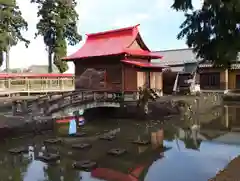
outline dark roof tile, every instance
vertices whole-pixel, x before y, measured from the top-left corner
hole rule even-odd
[[[153,61],[154,62],[156,62],[162,65],[169,65],[167,66],[176,65],[182,65],[186,63],[195,63],[199,61],[201,61],[201,59],[196,58],[195,52],[194,54],[192,50],[193,49],[187,48],[185,49],[177,49],[169,50],[155,51],[164,57],[162,59]]]

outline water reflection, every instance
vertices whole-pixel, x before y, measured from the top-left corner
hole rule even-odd
[[[157,149],[158,147],[162,147],[163,145],[164,136],[164,132],[163,129],[161,129],[155,132],[151,132],[151,144],[153,149]]]
[[[240,123],[239,119],[240,115],[240,106],[229,106],[225,105],[224,107],[225,115],[225,124],[226,128],[238,130],[240,127]]]
[[[65,144],[61,145],[44,145],[43,140],[47,139],[47,135],[38,137],[38,139],[10,142],[6,145],[2,145],[0,157],[0,171],[1,179],[5,180],[42,181],[78,181],[82,180],[89,181],[111,180],[126,181],[139,181],[144,180],[148,181],[163,180],[174,181],[189,180],[204,181],[212,177],[240,152],[240,147],[235,144],[230,145],[224,144],[218,139],[226,135],[240,124],[236,120],[238,109],[226,107],[223,107],[208,114],[215,117],[212,121],[199,118],[199,122],[192,120],[185,120],[172,123],[171,120],[167,120],[163,125],[161,121],[112,120],[96,121],[90,122],[77,131],[87,133],[86,138],[69,138],[63,137]],[[85,159],[95,160],[98,164],[98,168],[91,172],[84,172],[72,169],[72,162]],[[37,156],[47,153],[59,153],[61,157],[60,161],[55,163],[49,164],[36,160]],[[8,148],[21,146],[24,143],[29,145],[29,153],[19,156],[14,156],[7,153]],[[92,148],[88,150],[75,150],[71,148],[71,143],[87,142],[92,144]],[[127,150],[127,154],[116,157],[108,155],[107,151],[112,148],[123,148]],[[116,139],[112,141],[99,140],[98,136],[103,134],[116,135]],[[150,144],[142,145],[132,144],[132,140],[150,140]],[[60,131],[63,136],[67,130],[63,124],[56,132]],[[168,170],[174,170],[174,174]]]

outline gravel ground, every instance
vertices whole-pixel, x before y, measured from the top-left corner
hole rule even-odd
[[[240,169],[239,171],[240,165],[240,156],[238,156],[238,157],[234,159],[228,164],[224,170],[222,170],[218,173],[217,174],[214,178],[208,180],[211,181],[240,181]]]

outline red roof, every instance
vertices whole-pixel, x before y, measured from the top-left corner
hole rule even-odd
[[[106,180],[123,181],[138,181],[138,177],[137,179],[136,177],[129,174],[125,174],[118,171],[113,170],[108,168],[97,168],[91,172],[91,176],[97,178]]]
[[[88,34],[87,37],[85,44],[77,51],[71,55],[62,59],[67,60],[75,60],[90,57],[104,56],[111,55],[116,55],[125,54],[143,56],[153,58],[162,58],[161,56],[156,54],[157,53],[151,53],[144,43],[143,47],[145,48],[141,49],[132,49],[131,46],[134,41],[138,38],[141,42],[141,37],[139,33],[138,28],[139,25],[134,26],[125,28],[102,32],[93,34]]]
[[[128,64],[136,66],[142,68],[151,68],[162,69],[167,67],[165,66],[160,65],[156,64],[150,63],[141,62],[133,60],[121,60],[122,62]]]
[[[52,73],[42,74],[31,74],[27,73],[29,74],[20,73],[22,74],[18,73],[20,74],[16,73],[0,73],[0,78],[50,78],[65,77],[72,77],[75,75],[71,74],[66,74],[56,73],[50,74]]]

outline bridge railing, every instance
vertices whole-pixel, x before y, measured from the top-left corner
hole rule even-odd
[[[50,78],[30,77],[32,78],[24,77],[13,77],[2,79],[4,78],[0,78],[0,94],[5,92],[28,93],[32,93],[36,92],[41,93],[52,92],[56,91],[60,92],[65,91],[70,91],[74,90],[74,86],[75,86],[74,82],[74,78],[73,76],[71,77],[56,77]]]
[[[47,95],[39,98],[35,100],[27,101],[14,101],[13,112],[15,115],[18,114],[34,114],[32,113],[48,115],[53,113],[59,110],[64,109],[67,107],[81,104],[85,104],[89,102],[103,102],[107,101],[121,103],[127,101],[134,101],[138,100],[138,96],[137,91],[120,92],[112,91],[100,90],[92,91],[82,90],[79,90],[75,91],[67,92],[60,94],[62,95],[53,94]]]

